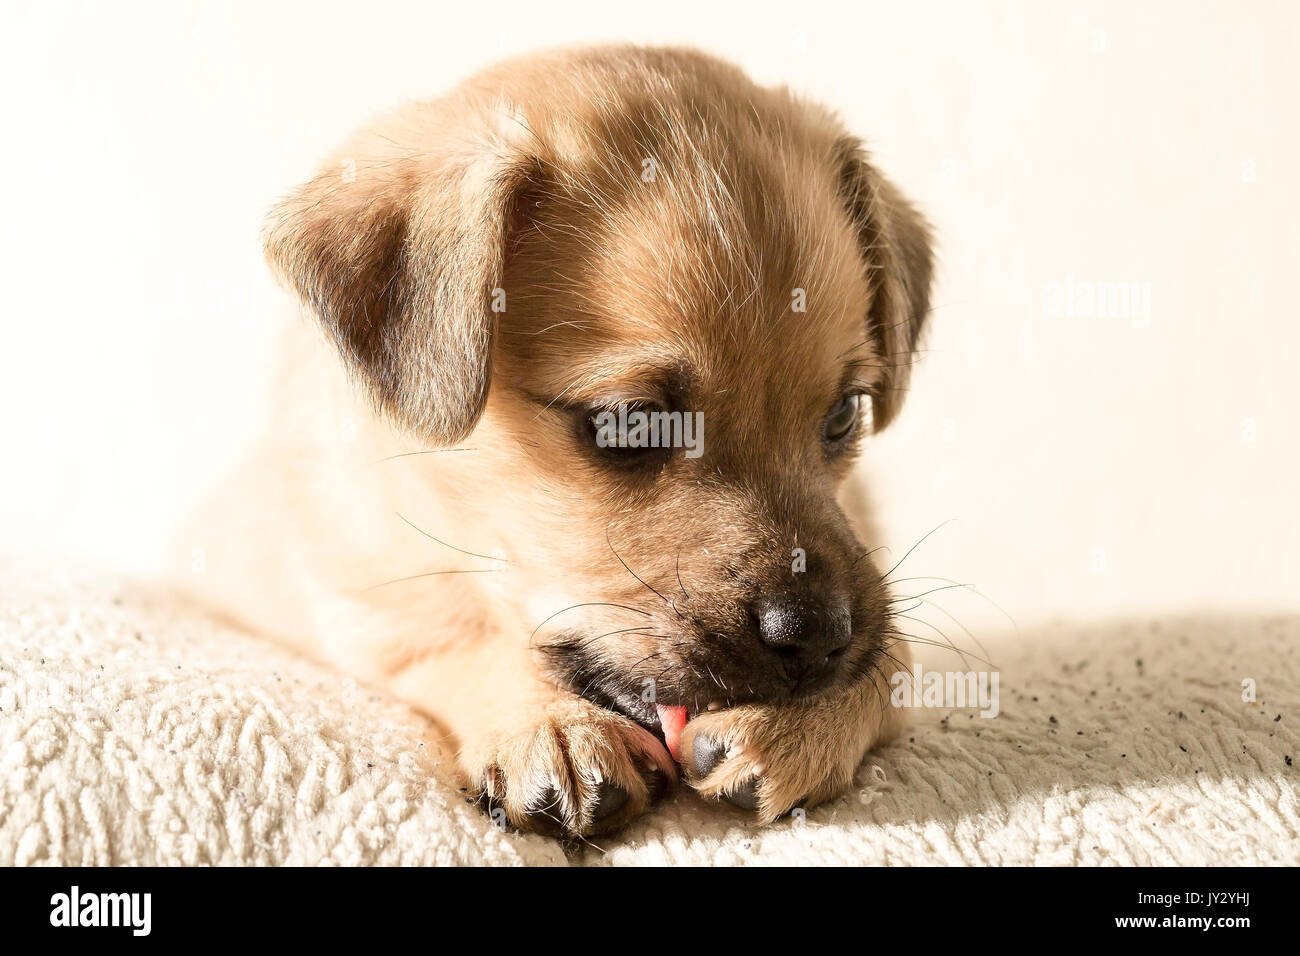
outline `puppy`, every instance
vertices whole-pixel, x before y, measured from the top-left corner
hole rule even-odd
[[[407,107],[361,131],[269,216],[266,257],[310,318],[293,332],[267,438],[187,539],[203,553],[202,595],[239,619],[413,703],[448,729],[471,785],[513,825],[571,836],[612,831],[642,812],[680,773],[705,798],[726,800],[768,821],[844,792],[866,751],[898,732],[887,680],[909,661],[896,635],[863,499],[848,478],[858,444],[895,418],[927,307],[932,262],[927,227],[826,109],[753,83],[731,65],[689,50],[611,47],[538,55],[492,67],[440,99]]]

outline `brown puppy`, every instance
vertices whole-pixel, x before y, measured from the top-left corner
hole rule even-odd
[[[250,624],[399,694],[441,721],[456,738],[462,771],[514,824],[578,835],[614,829],[642,811],[681,765],[698,792],[755,810],[763,821],[843,792],[867,749],[895,733],[902,717],[888,705],[888,675],[906,663],[866,526],[851,527],[849,470],[859,441],[895,416],[926,307],[932,266],[926,227],[825,109],[753,84],[736,69],[694,51],[617,47],[536,56],[493,67],[439,100],[409,107],[362,131],[269,218],[267,257],[327,333],[297,332],[271,434],[200,536],[206,596]],[[642,446],[600,414],[677,413],[672,448]]]

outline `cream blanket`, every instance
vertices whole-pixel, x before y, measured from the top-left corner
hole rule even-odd
[[[1127,621],[1100,626],[1027,627],[987,644],[1000,670],[1001,714],[989,720],[963,709],[920,710],[901,742],[867,758],[854,791],[836,802],[765,828],[683,791],[621,835],[567,850],[547,838],[499,831],[460,792],[428,723],[402,705],[149,590],[101,576],[7,569],[0,585],[0,864],[979,864],[1300,864],[1300,618],[1286,616]],[[933,667],[955,666],[933,652],[921,657]],[[1242,701],[1245,680],[1255,683],[1255,702]]]

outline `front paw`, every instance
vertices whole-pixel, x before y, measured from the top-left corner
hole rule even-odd
[[[769,823],[799,806],[808,809],[845,792],[851,786],[856,771],[868,749],[892,738],[902,726],[902,712],[888,706],[888,689],[866,681],[849,691],[805,702],[776,705],[748,705],[700,714],[683,731],[681,747],[682,764],[693,787],[706,798],[723,800],[742,809],[754,811],[760,822]]]
[[[582,700],[554,702],[535,715],[535,722],[524,730],[500,736],[475,752],[463,752],[461,759],[489,813],[496,821],[558,837],[575,837],[615,831],[648,808],[676,777],[676,768],[663,746],[652,734],[630,720]]]

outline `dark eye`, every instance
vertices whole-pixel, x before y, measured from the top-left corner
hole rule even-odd
[[[587,410],[581,413],[581,438],[588,449],[600,459],[615,466],[635,468],[666,459],[671,451],[666,442],[661,442],[659,431],[655,426],[655,416],[663,411],[656,406],[639,403],[621,403],[612,407]]]
[[[860,419],[866,396],[861,392],[847,393],[830,409],[823,422],[822,430],[824,439],[830,443],[839,443],[848,438],[853,432]]]

